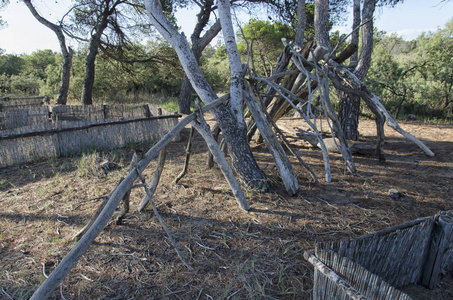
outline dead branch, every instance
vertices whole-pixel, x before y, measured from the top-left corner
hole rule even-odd
[[[103,209],[92,225],[78,242],[64,258],[49,276],[34,293],[30,299],[36,300],[47,299],[50,295],[75,265],[80,258],[88,249],[94,240],[104,228],[114,212],[120,201],[131,188],[138,176],[137,171],[131,171],[111,194],[108,201]],[[153,158],[188,124],[195,119],[196,115],[193,113],[182,120],[146,153],[143,159],[137,163],[136,168],[139,172],[143,172]],[[205,112],[218,106],[228,99],[229,95],[226,95],[204,106],[200,112]]]
[[[234,175],[232,170],[228,164],[224,155],[220,147],[215,140],[209,128],[209,126],[204,119],[203,115],[200,113],[201,109],[197,109],[197,119],[191,122],[192,126],[196,129],[205,140],[209,149],[220,168],[223,174],[228,182],[237,201],[241,208],[247,211],[250,210],[250,207],[246,200],[244,195],[239,184]]]
[[[150,203],[151,203],[153,210],[154,213],[158,219],[171,242],[177,253],[182,262],[186,265],[188,269],[192,271],[194,270],[192,266],[187,262],[177,246],[177,244],[168,228],[160,215],[152,199],[152,195],[150,190],[151,189],[147,188],[145,179],[137,168],[135,168],[136,173],[137,175],[140,179],[142,183]]]
[[[219,125],[216,123],[212,131],[214,139],[218,142],[218,138],[221,130],[220,129]],[[212,168],[214,164],[213,160],[213,156],[211,152],[209,152],[208,156],[207,165],[210,170]],[[222,145],[226,145],[224,143],[219,145],[221,146],[222,149]],[[224,152],[225,154],[225,151]]]
[[[275,89],[275,91],[279,93],[294,109],[300,113],[309,126],[313,129],[314,133],[318,139],[323,155],[325,170],[325,174],[326,182],[331,182],[330,162],[326,147],[321,134],[318,130],[316,124],[311,121],[309,117],[298,108],[293,102],[288,95],[292,95],[293,97],[298,98],[285,88],[270,81],[265,78],[258,77],[254,77],[254,79],[264,81],[270,86]]]
[[[372,111],[378,116],[383,117],[387,124],[389,126],[415,144],[429,156],[434,156],[434,153],[422,142],[414,136],[401,128],[397,122],[386,109],[380,100],[380,98],[371,92],[361,80],[360,80],[350,71],[332,60],[329,60],[327,63],[334,68],[329,70],[328,76],[337,88],[349,93],[361,96]]]
[[[158,164],[152,180],[148,188],[149,189],[149,193],[146,193],[139,206],[138,211],[141,212],[145,209],[146,205],[149,203],[150,199],[148,195],[149,194],[153,196],[155,192],[161,176],[164,168],[166,157],[166,151],[167,147],[164,147],[160,153],[159,155]]]
[[[267,110],[262,107],[261,108],[261,109],[265,115],[267,119],[267,120],[273,127],[276,131],[277,133],[282,139],[286,146],[294,156],[298,159],[299,163],[305,167],[312,177],[314,181],[317,186],[320,186],[320,183],[316,175],[313,171],[298,154],[291,146],[289,142],[286,138],[286,137],[274,121],[267,111]]]
[[[186,154],[185,161],[183,169],[179,175],[176,178],[174,182],[176,184],[178,183],[180,179],[181,179],[187,174],[190,156],[191,152],[192,142],[195,130],[194,127],[191,127],[188,142],[186,149]]]
[[[299,188],[296,175],[295,174],[291,164],[283,148],[279,142],[272,128],[267,121],[260,107],[257,102],[249,85],[247,85],[244,94],[244,98],[252,114],[256,124],[261,134],[266,141],[267,149],[272,155],[284,184],[286,190],[290,195],[294,195]]]

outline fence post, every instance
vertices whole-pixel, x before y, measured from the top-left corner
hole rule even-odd
[[[430,289],[434,288],[437,282],[438,277],[441,271],[443,257],[451,242],[453,237],[453,218],[446,215],[439,215],[437,222],[434,223],[434,227],[431,236],[431,240],[427,257],[426,261],[424,265],[422,279],[422,285]]]
[[[149,104],[144,104],[143,106],[144,110],[144,114],[146,118],[150,118],[152,116],[149,106]]]
[[[105,104],[104,103],[102,107],[103,113],[103,117],[105,121],[108,117],[107,105]]]

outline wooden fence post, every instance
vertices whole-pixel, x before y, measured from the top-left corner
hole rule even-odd
[[[103,104],[102,106],[103,116],[104,120],[108,119],[108,109],[106,104]]]
[[[146,118],[150,118],[152,116],[149,106],[149,104],[145,104],[143,105],[144,111],[144,115]]]
[[[438,277],[441,271],[443,257],[453,237],[453,220],[450,216],[444,215],[439,215],[437,222],[434,223],[434,227],[431,236],[431,240],[426,260],[424,265],[422,279],[422,285],[430,289],[434,288],[437,282]]]

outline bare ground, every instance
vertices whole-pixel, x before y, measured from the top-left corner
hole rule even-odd
[[[144,194],[142,190],[133,189],[131,199],[131,211],[126,217],[123,225],[116,225],[113,219],[55,292],[53,298],[80,299],[311,299],[314,268],[303,259],[303,251],[313,248],[315,241],[355,237],[421,217],[452,209],[453,193],[453,126],[409,122],[401,125],[428,145],[437,155],[431,159],[388,127],[385,149],[387,161],[381,164],[370,153],[354,156],[359,174],[352,176],[346,172],[341,156],[331,153],[333,183],[325,184],[321,152],[292,136],[291,142],[321,180],[322,187],[315,187],[305,169],[292,157],[301,188],[298,194],[292,197],[285,193],[272,160],[264,145],[252,145],[257,160],[272,181],[272,188],[267,194],[246,190],[247,199],[252,207],[251,212],[244,212],[238,206],[218,168],[208,169],[206,165],[207,149],[197,134],[188,174],[176,185],[172,182],[182,169],[188,133],[187,128],[182,134],[182,141],[170,145],[163,177],[155,195],[156,205],[177,241],[179,247],[196,271],[190,271],[181,263],[156,217],[149,210],[139,214],[136,209]],[[126,151],[111,151],[99,155],[118,162],[123,168],[104,175],[91,161],[94,156],[53,159],[49,161],[0,170],[0,299],[27,299],[74,245],[72,238],[86,223],[102,201],[102,197],[108,195],[121,177],[126,175],[131,153]],[[415,293],[426,299],[453,299],[453,282],[450,275],[433,291],[417,289]],[[362,120],[360,129],[362,141],[374,143],[375,127],[372,121]],[[278,123],[289,129],[306,126],[298,119],[283,119]],[[156,162],[152,162],[144,173],[149,182],[152,177]],[[403,195],[397,200],[388,196],[389,188],[397,189]]]

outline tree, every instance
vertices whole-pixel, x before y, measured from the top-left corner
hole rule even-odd
[[[0,3],[0,11],[4,9],[9,3],[9,0],[1,0]],[[2,16],[0,16],[0,29],[4,28],[6,26],[6,22],[2,19]]]
[[[242,77],[237,72],[241,72],[241,65],[238,71],[237,57],[233,48],[227,49],[231,64],[232,59],[231,56],[235,56],[230,83],[230,102],[229,106],[220,106],[212,111],[224,135],[232,161],[233,167],[242,182],[251,187],[261,190],[268,190],[269,184],[266,175],[259,168],[252,154],[246,135],[246,129],[242,113]],[[153,25],[166,40],[173,46],[177,53],[180,61],[193,87],[202,101],[207,104],[213,101],[218,97],[212,88],[203,76],[197,60],[184,35],[180,34],[170,23],[164,15],[162,11],[162,7],[159,1],[150,0],[145,2],[148,14]],[[229,16],[229,3],[219,2],[219,7],[223,7],[224,11],[220,15],[225,38],[226,46],[230,43],[236,45],[235,41],[231,40],[234,36],[231,25],[231,16]],[[230,20],[222,21],[222,16]],[[227,27],[230,27],[230,31],[227,31]]]
[[[255,19],[251,19],[238,33],[238,47],[241,54],[246,57],[249,53],[254,64],[255,71],[259,72],[267,77],[271,75],[274,63],[279,57],[281,50],[281,39],[286,38],[290,40],[294,40],[295,31],[290,26],[277,21],[273,22]]]
[[[13,54],[0,54],[0,74],[4,74],[9,76],[14,75],[19,75],[23,70],[25,66],[26,62],[24,58],[20,56]]]
[[[354,3],[354,19],[353,23],[357,27],[361,19],[363,23],[361,30],[362,34],[362,46],[359,59],[354,57],[351,63],[355,64],[354,72],[360,80],[364,80],[371,63],[371,56],[373,48],[373,16],[375,8],[375,0],[365,0],[363,4],[362,18],[359,17],[360,11],[359,5],[356,0]],[[359,137],[358,126],[359,121],[360,103],[360,97],[355,95],[348,94],[343,91],[338,91],[339,97],[339,119],[346,139],[358,141]],[[354,28],[353,39],[357,43],[358,31],[360,29]]]
[[[425,63],[413,59],[415,43],[410,42],[406,42],[401,38],[395,35],[387,36],[381,33],[377,33],[373,53],[371,66],[367,76],[366,81],[370,88],[382,97],[387,108],[392,112],[397,120],[400,114],[403,109],[403,105],[410,101],[413,97],[416,89],[412,82],[417,69],[422,68]]]
[[[200,7],[200,11],[197,17],[197,22],[193,33],[191,36],[192,48],[195,54],[195,58],[199,61],[201,53],[206,46],[210,43],[220,30],[220,25],[219,20],[216,19],[209,29],[206,29],[210,17],[217,8],[217,7],[212,0],[200,1],[193,1]],[[251,11],[255,10],[257,5],[263,5],[260,7],[266,9],[269,16],[275,16],[283,20],[283,23],[291,24],[295,22],[294,16],[297,5],[297,1],[274,0],[270,1],[262,0],[255,1],[247,0],[242,1],[231,1],[231,5],[247,8]],[[181,88],[179,100],[179,111],[182,113],[188,113],[190,110],[190,102],[193,89],[190,85],[188,78],[185,78]],[[338,9],[341,6],[333,6]],[[202,36],[200,34],[204,32]]]
[[[140,1],[132,0],[79,0],[73,10],[73,15],[71,25],[67,27],[73,32],[88,35],[88,39],[77,37],[79,40],[88,41],[88,51],[85,66],[85,76],[82,91],[81,101],[85,105],[92,105],[93,88],[95,77],[95,62],[101,45],[104,51],[116,51],[116,54],[121,54],[124,49],[132,45],[130,38],[135,34],[149,31],[149,27],[147,23],[143,22],[144,8]]]
[[[55,24],[49,21],[40,15],[37,11],[33,5],[30,0],[24,0],[24,2],[27,6],[30,11],[33,15],[39,22],[53,31],[56,35],[58,39],[63,57],[62,74],[61,86],[58,94],[57,103],[63,105],[67,103],[68,92],[69,88],[70,78],[70,74],[72,63],[73,50],[69,47],[66,44],[65,36],[63,32],[62,22],[59,24]]]
[[[419,100],[424,98],[433,100],[425,104],[433,108],[431,110],[436,110],[439,117],[443,115],[447,117],[452,115],[453,107],[453,58],[451,54],[453,51],[453,18],[446,25],[444,29],[439,29],[435,32],[423,33],[417,40],[418,47],[417,60],[425,62],[424,67],[418,69],[423,79],[420,85],[421,94]]]
[[[352,42],[357,44],[358,40],[359,24],[363,24],[360,28],[361,32],[361,49],[359,58],[353,57],[350,64],[354,67],[354,73],[359,79],[363,81],[370,67],[373,48],[373,17],[376,5],[389,5],[393,6],[402,0],[364,0],[360,18],[360,4],[358,0],[354,0],[353,7],[353,27]],[[346,93],[343,91],[338,91],[339,99],[339,118],[343,132],[348,140],[359,140],[359,135],[358,129],[360,106],[360,97]]]

